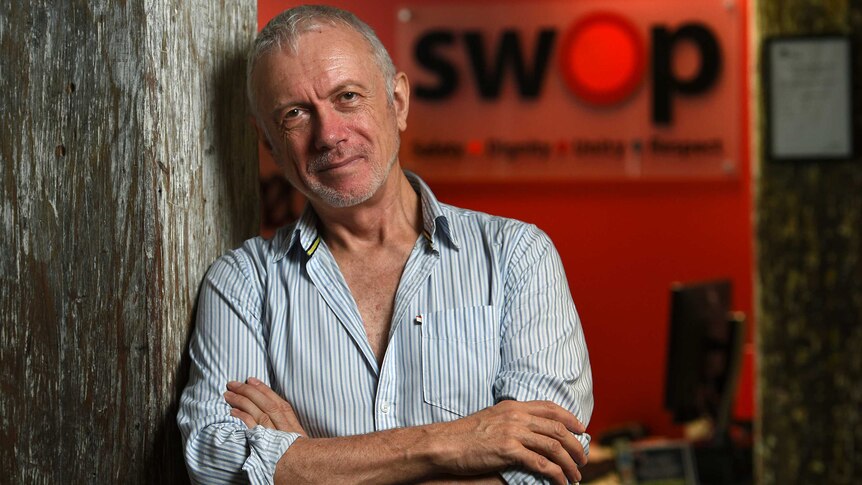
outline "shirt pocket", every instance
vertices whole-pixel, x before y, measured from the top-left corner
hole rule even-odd
[[[461,416],[472,414],[494,403],[493,390],[494,381],[500,365],[500,344],[498,311],[492,306],[481,306],[435,312],[421,315],[421,347],[423,400],[427,403]]]

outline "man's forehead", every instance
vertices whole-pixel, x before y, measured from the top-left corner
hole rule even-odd
[[[291,100],[292,96],[308,88],[312,88],[320,95],[325,95],[328,88],[343,84],[362,84],[368,86],[382,82],[383,75],[374,59],[374,53],[366,39],[360,34],[349,28],[324,25],[312,30],[304,31],[298,38],[295,46],[282,45],[275,47],[260,57],[254,71],[253,80],[256,90],[262,97],[257,101],[264,104],[260,108],[268,109],[265,105],[272,103],[276,105]]]

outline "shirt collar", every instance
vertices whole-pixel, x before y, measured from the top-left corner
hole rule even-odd
[[[419,195],[421,204],[423,223],[423,234],[433,245],[438,233],[456,249],[460,249],[460,245],[443,210],[442,206],[426,183],[415,173],[404,170],[405,175],[413,188]],[[321,239],[317,228],[318,218],[311,205],[307,203],[299,219],[293,226],[293,230],[286,237],[282,246],[284,250],[281,255],[286,255],[298,245],[310,258],[320,245]]]
[[[290,234],[286,236],[283,246],[282,256],[288,254],[295,246],[299,246],[309,257],[312,256],[319,246],[321,239],[317,227],[317,216],[310,203],[306,203],[303,211],[300,217],[292,227]]]
[[[433,245],[439,229],[440,237],[445,239],[456,249],[460,249],[460,244],[456,235],[452,228],[448,218],[444,213],[442,204],[438,201],[429,187],[419,176],[412,172],[404,170],[405,175],[410,183],[419,195],[422,208],[423,228],[423,234]]]

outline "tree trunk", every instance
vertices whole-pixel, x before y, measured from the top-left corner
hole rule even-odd
[[[257,28],[255,0],[190,1],[176,0],[83,1],[13,0],[0,3],[0,158],[0,387],[0,482],[15,483],[187,483],[175,418],[178,396],[187,376],[186,348],[198,285],[210,262],[222,252],[257,232],[258,176],[255,138],[245,119],[244,55]]]
[[[759,83],[759,159],[756,183],[757,292],[759,359],[759,415],[757,458],[759,484],[857,484],[862,480],[862,257],[862,166],[859,155],[852,161],[779,162],[767,158],[765,146],[765,87]],[[860,38],[862,31],[862,6],[857,2],[809,0],[756,0],[755,7],[758,46],[767,36],[786,35],[850,34],[854,51],[854,143],[857,153],[862,153],[860,109],[862,73]]]

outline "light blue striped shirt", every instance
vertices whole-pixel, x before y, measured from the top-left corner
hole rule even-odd
[[[298,435],[259,427],[250,429],[231,415],[223,396],[228,381],[258,377],[292,404],[300,422],[311,437],[343,436],[458,419],[504,400],[551,400],[572,411],[586,425],[593,409],[591,370],[583,333],[558,253],[546,234],[530,224],[441,204],[418,176],[406,174],[421,197],[424,230],[410,254],[397,291],[388,347],[380,367],[370,347],[356,304],[329,249],[319,235],[314,212],[308,207],[298,222],[280,229],[271,241],[255,237],[217,260],[207,273],[199,296],[197,323],[190,346],[191,365],[190,380],[181,398],[178,420],[183,435],[186,461],[192,480],[201,483],[244,482],[271,483],[276,463]],[[515,468],[502,473],[508,483],[542,483],[546,481]],[[590,438],[587,434],[577,437],[587,448]]]

